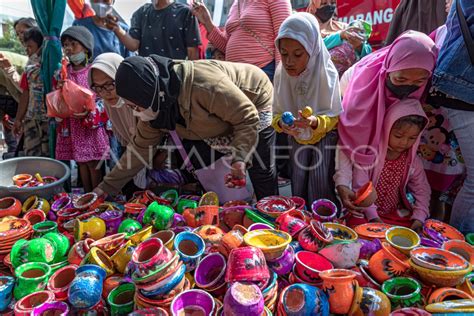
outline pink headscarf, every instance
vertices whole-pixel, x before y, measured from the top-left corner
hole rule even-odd
[[[344,96],[343,105],[344,112],[340,116],[338,129],[340,139],[340,143],[345,154],[357,163],[363,165],[369,165],[374,163],[377,157],[376,152],[381,140],[383,129],[383,123],[386,109],[395,102],[399,101],[385,86],[388,73],[406,69],[419,68],[427,70],[431,74],[436,64],[437,50],[434,42],[425,34],[414,31],[407,31],[400,36],[389,46],[369,55],[356,64],[353,76]],[[420,100],[425,92],[426,83],[409,96],[413,99]]]

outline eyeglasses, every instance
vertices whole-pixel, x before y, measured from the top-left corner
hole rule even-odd
[[[106,83],[102,85],[92,85],[91,89],[95,91],[95,92],[100,94],[101,93],[104,91],[108,91],[109,92],[114,90],[115,88],[115,81],[107,83]]]

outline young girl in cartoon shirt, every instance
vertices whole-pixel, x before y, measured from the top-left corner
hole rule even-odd
[[[418,101],[411,99],[405,99],[390,106],[386,112],[383,125],[384,129],[382,139],[377,150],[377,158],[374,164],[368,168],[355,165],[343,151],[338,151],[338,168],[334,179],[344,207],[351,213],[348,218],[348,225],[352,227],[367,222],[382,222],[394,225],[409,227],[419,231],[422,227],[423,223],[429,216],[430,188],[420,159],[417,155],[417,148],[420,140],[420,136],[427,123],[427,119]],[[377,191],[377,199],[374,204],[366,208],[361,208],[354,204],[355,192],[371,180]],[[416,198],[414,204],[410,203],[407,198],[408,191]]]
[[[77,114],[63,120],[58,123],[56,149],[56,159],[61,160],[74,160],[78,163],[80,176],[83,184],[85,192],[89,192],[102,181],[102,173],[99,167],[100,160],[108,159],[109,155],[109,142],[106,127],[108,120],[105,110],[101,102],[96,102],[96,111]],[[90,66],[89,61],[92,55],[93,47],[93,36],[85,27],[79,26],[72,26],[64,31],[61,36],[61,41],[65,55],[68,57],[70,63],[67,68],[67,78],[77,84],[90,89],[88,82],[88,74]],[[61,80],[58,85],[61,86]]]

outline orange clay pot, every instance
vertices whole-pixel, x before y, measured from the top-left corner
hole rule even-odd
[[[443,288],[439,288],[432,292],[426,304],[440,303],[441,302],[454,300],[461,299],[473,299],[471,296],[461,290],[453,288],[447,287],[441,287]]]
[[[353,271],[344,269],[332,269],[330,270],[322,271],[318,274],[323,281],[323,289],[328,294],[330,306],[330,312],[334,314],[347,314],[350,310],[354,297],[357,282],[354,280],[357,274]]]
[[[20,201],[12,197],[4,197],[6,198],[0,199],[0,218],[8,216],[13,216],[17,217],[21,214],[22,206]]]
[[[382,283],[387,280],[391,278],[396,277],[403,276],[410,267],[408,257],[396,249],[386,242],[382,242],[382,249],[375,253],[370,259],[368,268],[371,275],[373,277],[380,283]]]

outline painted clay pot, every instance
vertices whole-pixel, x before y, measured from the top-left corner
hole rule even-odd
[[[142,229],[142,225],[137,221],[132,219],[126,219],[122,221],[118,229],[118,233],[126,233],[127,236],[131,236],[132,235],[136,232]]]
[[[15,283],[15,279],[13,277],[7,276],[0,276],[0,311],[1,312],[5,311],[8,307],[12,299],[13,289]]]
[[[94,241],[93,239],[87,238],[87,239],[79,241],[73,245],[69,251],[68,256],[68,262],[71,264],[79,265],[87,254],[89,253],[91,246],[91,245]]]
[[[225,295],[224,302],[224,314],[229,316],[248,315],[261,315],[264,311],[264,299],[260,289],[257,285],[253,284],[248,284],[237,282],[231,284]]]
[[[169,250],[173,250],[173,244],[175,236],[175,233],[171,230],[163,230],[165,231],[160,231],[156,233],[151,235],[149,238],[157,238],[161,240],[164,246],[168,248]]]
[[[204,225],[219,225],[219,206],[215,205],[205,205],[203,206],[199,206],[196,208],[188,208],[183,212],[183,216],[185,220],[187,225],[194,228]]]
[[[248,231],[251,231],[265,229],[273,229],[272,226],[269,225],[264,223],[254,223],[248,227]]]
[[[352,204],[362,207],[368,207],[372,205],[377,199],[377,194],[375,188],[370,180],[369,182],[364,185],[357,191],[355,195],[355,199]]]
[[[46,216],[44,212],[40,210],[36,209],[35,209],[28,211],[24,216],[23,218],[29,221],[31,225],[34,225],[38,223],[43,222],[46,220]]]
[[[132,257],[133,253],[135,249],[133,246],[131,241],[127,241],[125,244],[112,255],[111,259],[113,263],[115,268],[118,272],[122,274],[124,273],[126,268]]]
[[[473,247],[466,242],[465,241],[455,240],[450,240],[446,242],[442,245],[442,249],[455,253],[461,256],[466,260],[472,265],[474,264],[474,247]]]
[[[65,231],[64,224],[74,219],[78,216],[80,215],[80,211],[75,209],[69,208],[71,209],[67,208],[61,210],[57,212],[57,219],[58,229],[61,231]]]
[[[57,263],[64,260],[68,253],[70,247],[69,240],[65,235],[55,232],[50,232],[46,234],[42,237],[53,243],[54,247],[56,250],[54,258],[54,263]]]
[[[203,289],[214,288],[224,283],[226,269],[227,265],[226,260],[224,256],[218,253],[211,253],[202,259],[197,266],[194,274],[194,278],[195,282],[198,287]]]
[[[82,240],[86,238],[90,238],[96,240],[100,239],[104,237],[106,232],[106,227],[105,222],[101,219],[97,217],[93,217],[85,221],[75,220],[74,229],[74,235],[76,241]]]
[[[171,229],[173,229],[186,226],[187,225],[185,220],[183,216],[184,215],[182,215],[178,213],[174,213],[173,215],[173,219],[171,227]]]
[[[106,228],[106,235],[110,235],[118,233],[118,229],[122,220],[123,215],[122,212],[115,210],[110,210],[103,212],[99,217],[105,222]]]
[[[403,253],[409,255],[410,251],[415,248],[419,246],[421,241],[419,235],[414,231],[408,228],[396,226],[389,229],[385,232],[385,239],[389,244]]]
[[[401,276],[405,274],[409,267],[408,257],[396,249],[386,242],[382,242],[382,249],[373,255],[370,259],[368,268],[370,273],[377,281],[377,282],[382,283],[387,280],[391,278]]]
[[[22,206],[20,201],[12,197],[8,197],[0,199],[0,218],[7,216],[13,216],[17,217],[21,214]]]
[[[319,275],[323,282],[323,288],[329,297],[330,309],[330,313],[341,314],[347,314],[351,307],[354,296],[355,288],[355,280],[356,275],[352,270],[338,269],[333,269],[320,272]]]
[[[296,236],[306,227],[309,225],[306,223],[304,214],[298,210],[291,210],[280,215],[275,221],[279,229],[288,233],[294,238]]]
[[[311,220],[310,225],[301,232],[298,237],[298,241],[302,248],[308,251],[317,252],[321,248],[333,241],[333,237],[327,228],[319,222],[315,220]]]
[[[170,189],[160,194],[160,198],[168,201],[170,206],[171,205],[174,208],[176,208],[177,204],[178,204],[179,196],[177,191],[173,189]]]
[[[385,281],[382,285],[381,290],[390,300],[392,304],[392,310],[408,307],[424,307],[423,298],[421,294],[421,286],[419,282],[414,279],[405,277],[396,277]]]
[[[105,271],[107,276],[110,276],[114,274],[115,270],[114,265],[112,261],[108,255],[103,251],[100,249],[96,247],[91,247],[90,251],[85,257],[81,263],[81,266],[88,265],[96,265],[100,267]]]
[[[437,248],[441,248],[442,244],[437,242],[437,241],[424,237],[420,237],[420,246],[427,247]]]
[[[368,287],[379,290],[381,286],[381,284],[374,278],[371,275],[368,268],[369,265],[367,260],[360,260],[357,264],[357,266],[365,281],[359,283],[365,287]]]
[[[138,276],[142,277],[148,274],[152,271],[157,267],[162,265],[168,261],[171,257],[171,253],[168,248],[164,247],[161,240],[157,238],[151,238],[139,244],[135,250],[132,256],[132,261],[137,269]]]
[[[270,279],[270,275],[263,252],[259,248],[253,247],[242,247],[233,249],[230,253],[227,264],[228,265],[225,278],[226,282],[254,282],[256,283],[261,282],[265,283]]]
[[[410,260],[410,264],[412,269],[417,273],[421,281],[425,284],[430,285],[434,285],[438,287],[455,287],[460,284],[464,282],[465,276],[472,271],[472,266],[462,270],[453,270],[455,271],[447,270],[434,270],[423,267],[416,264]]]
[[[14,314],[21,316],[29,316],[33,312],[34,308],[46,303],[53,302],[55,298],[53,293],[50,291],[38,291],[25,296],[21,299],[17,301],[14,307]]]
[[[306,210],[306,201],[302,198],[297,196],[293,196],[289,198],[294,202],[295,206],[296,209],[299,210],[303,211]]]
[[[34,308],[31,315],[34,316],[44,316],[48,315],[61,316],[65,316],[69,315],[69,308],[67,304],[63,302],[46,302],[48,303],[43,303],[43,304]]]
[[[410,255],[411,261],[417,265],[428,269],[441,271],[448,270],[452,271],[459,270],[463,270],[467,268],[471,264],[461,256],[449,251],[443,249],[439,249],[426,247],[420,247],[411,251]]]
[[[123,275],[115,274],[114,275],[107,277],[104,281],[103,285],[102,298],[106,300],[111,291],[117,287],[122,283],[124,282],[124,278],[125,278]]]
[[[176,270],[172,271],[161,279],[154,283],[150,285],[140,285],[140,293],[144,296],[151,299],[157,296],[162,296],[167,295],[170,291],[174,291],[179,292],[183,288],[185,281],[185,274],[186,266],[181,263],[179,263]]]
[[[72,199],[70,196],[66,195],[61,197],[54,201],[51,205],[51,210],[48,214],[48,219],[54,221],[58,220],[57,219],[57,213],[61,210],[69,208],[72,208]]]
[[[268,267],[278,275],[284,275],[288,274],[292,270],[295,260],[295,253],[294,248],[290,245],[288,245],[286,249],[281,256],[275,259],[271,260],[267,260]]]
[[[205,249],[205,244],[202,238],[196,234],[188,232],[182,232],[175,236],[174,247],[179,255],[181,259],[186,265],[186,272],[193,271],[196,267],[201,257],[204,253]]]
[[[348,242],[346,241],[354,242],[357,240],[358,236],[356,232],[350,228],[344,225],[336,223],[323,223],[323,227],[324,225],[329,231],[333,237],[333,243],[342,242]]]
[[[143,222],[145,225],[150,224],[158,230],[165,230],[171,227],[172,224],[174,211],[171,207],[159,204],[155,201],[148,206],[146,210],[143,218]]]
[[[240,229],[232,229],[232,230],[228,232],[223,236],[221,240],[221,244],[219,248],[219,252],[223,254],[223,255],[227,257],[232,249],[241,247],[241,246],[245,245],[244,240],[244,234],[247,232]],[[237,225],[233,226],[236,227]]]
[[[11,255],[11,262],[14,268],[16,268],[19,266],[28,262],[40,262],[48,264],[53,264],[56,254],[56,249],[54,244],[50,240],[43,238],[32,239],[28,241],[21,239],[15,243],[11,250],[10,257]]]
[[[147,239],[152,235],[152,231],[153,227],[151,226],[147,226],[147,227],[140,229],[142,230],[137,231],[131,235],[126,238],[131,241],[133,245],[137,246],[139,244],[143,241]]]
[[[114,254],[125,242],[126,233],[119,233],[117,234],[110,235],[106,237],[105,237],[93,242],[90,247],[96,247],[100,249],[109,255],[110,255]]]
[[[450,315],[454,314],[465,315],[474,315],[474,308],[472,300],[468,299],[459,300],[449,301],[437,303],[429,304],[425,306],[425,310],[432,313],[437,313],[433,315]]]
[[[49,202],[45,199],[37,196],[31,196],[24,202],[22,208],[22,212],[25,213],[33,209],[39,209],[41,210],[47,215],[50,210],[50,206]]]
[[[47,233],[52,232],[58,232],[58,226],[56,222],[50,221],[44,221],[33,225],[33,238],[38,238],[43,236]]]
[[[15,275],[17,278],[16,285],[14,289],[14,295],[16,300],[18,300],[25,296],[34,292],[40,291],[45,289],[47,282],[51,272],[51,268],[47,264],[39,262],[29,262],[22,265],[15,269]]]
[[[433,230],[442,235],[443,238],[447,240],[460,240],[464,241],[465,239],[464,235],[455,228],[452,226],[443,222],[437,220],[431,219],[429,219],[425,221],[424,226],[424,231],[425,233],[425,229],[429,229]]]
[[[320,222],[332,222],[336,219],[337,213],[337,208],[335,204],[331,201],[326,199],[321,199],[314,201],[311,206],[312,218]]]
[[[472,297],[474,297],[474,275],[473,273],[466,275],[464,282],[463,282],[457,286],[457,289],[464,291],[464,292]]]
[[[147,206],[141,203],[126,203],[124,206],[124,213],[125,217],[137,220],[139,216],[142,211],[146,210]]]
[[[75,272],[79,266],[76,265],[69,265],[56,271],[50,278],[47,285],[48,290],[54,293],[56,300],[63,301],[67,300],[68,290],[70,285],[75,277]]]
[[[204,225],[194,229],[193,232],[200,236],[204,240],[205,244],[205,254],[213,252],[218,252],[219,247],[221,243],[224,233],[219,227],[211,225]]]
[[[103,282],[106,276],[106,271],[102,268],[98,266],[90,264],[87,264],[80,267],[76,270],[76,275],[68,290],[68,300],[73,307],[79,309],[88,309],[100,302],[103,286]]]
[[[86,193],[73,198],[73,208],[83,211],[90,210],[95,210],[102,202],[102,201],[98,196],[96,193],[90,192],[91,193]]]
[[[193,200],[186,199],[180,198],[178,202],[177,209],[176,207],[177,213],[182,214],[184,211],[185,210],[189,208],[194,208],[198,207],[198,202]]]
[[[472,299],[474,298],[463,291],[458,289],[443,287],[444,288],[439,288],[432,292],[428,299],[427,304],[439,303],[440,302],[456,300],[461,299]]]
[[[265,256],[266,260],[272,260],[277,258],[281,256],[291,241],[292,239],[291,235],[283,231],[275,230],[257,230],[255,231],[247,232],[244,236],[244,241],[248,246],[252,246],[261,249]]]
[[[324,257],[318,254],[307,251],[299,251],[295,256],[295,270],[298,276],[305,281],[309,283],[319,283],[322,281],[319,276],[322,271],[333,269],[333,264]]]
[[[192,290],[184,291],[176,296],[172,301],[170,309],[173,316],[190,315],[213,315],[215,311],[215,302],[212,296],[206,292],[201,290],[194,289]]]
[[[342,269],[349,269],[355,267],[360,255],[360,251],[361,245],[357,242],[342,242],[328,245],[324,248],[320,249],[318,253],[323,256],[327,259],[333,264],[335,268]]]
[[[281,314],[279,312],[278,315],[299,316],[307,316],[318,315],[322,316],[329,315],[329,303],[327,295],[321,290],[314,286],[306,284],[294,284],[285,288],[280,294],[279,309],[282,309]]]
[[[33,180],[33,176],[29,174],[18,174],[12,177],[12,179],[13,183],[17,186],[19,187],[23,187]]]
[[[382,245],[379,239],[368,240],[364,239],[358,239],[357,243],[361,244],[361,246],[359,255],[359,259],[363,259],[366,260],[370,259],[371,256],[381,249],[382,249]]]
[[[127,315],[133,311],[134,301],[133,299],[135,291],[135,285],[132,283],[125,283],[120,285],[111,291],[107,299],[110,306],[110,313],[112,316]]]
[[[354,297],[348,316],[363,316],[367,315],[376,316],[388,316],[391,310],[391,305],[390,301],[386,295],[380,291],[371,288],[361,287],[357,284]]]

